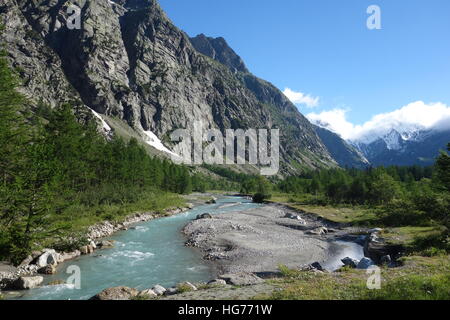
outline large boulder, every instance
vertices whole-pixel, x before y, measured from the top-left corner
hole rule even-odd
[[[138,296],[140,292],[137,290],[132,288],[120,286],[120,287],[109,288],[96,295],[89,299],[92,300],[130,300],[133,298]]]
[[[55,250],[51,249],[45,249],[43,253],[38,257],[35,264],[40,268],[46,267],[48,265],[56,265],[58,262],[59,258],[59,254],[57,254]]]
[[[219,278],[223,280],[228,284],[238,286],[245,286],[257,284],[262,283],[265,281],[252,273],[240,272],[242,273],[227,274],[221,275]]]
[[[18,290],[28,290],[33,289],[38,287],[43,283],[44,279],[42,276],[36,276],[32,277],[21,277],[16,280],[13,285],[14,288]]]

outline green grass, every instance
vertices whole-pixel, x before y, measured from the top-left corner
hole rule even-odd
[[[269,281],[280,289],[269,295],[261,295],[254,298],[257,299],[282,300],[401,300],[405,299],[412,300],[450,300],[450,258],[448,255],[430,258],[416,256],[403,258],[404,266],[397,268],[381,268],[381,290],[368,290],[367,285],[368,276],[365,270],[345,269],[340,272],[332,273],[317,273],[293,270],[280,266],[282,277]]]

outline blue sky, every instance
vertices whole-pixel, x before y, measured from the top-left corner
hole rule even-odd
[[[271,82],[282,90],[286,88],[319,98],[318,106],[311,108],[303,104],[298,105],[301,112],[307,114],[312,112],[318,114],[327,110],[337,109],[346,110],[346,120],[354,124],[363,124],[371,119],[374,115],[393,111],[416,101],[428,103],[439,102],[450,106],[450,0],[270,0],[194,0],[186,1],[160,0],[161,5],[173,22],[191,36],[201,33],[214,37],[223,36],[234,50],[242,57],[250,70],[256,75]],[[369,30],[366,26],[368,6],[374,4],[381,8],[382,30]]]

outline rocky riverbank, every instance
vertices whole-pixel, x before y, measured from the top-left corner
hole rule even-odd
[[[158,218],[179,214],[193,208],[192,203],[187,206],[183,208],[170,208],[161,213],[153,212],[132,214],[121,222],[117,223],[106,221],[90,227],[86,235],[87,243],[76,250],[71,252],[58,252],[53,249],[45,249],[33,252],[17,267],[6,264],[0,265],[0,290],[26,290],[35,288],[39,286],[43,283],[44,279],[41,275],[55,274],[57,265],[66,261],[74,259],[82,255],[90,254],[99,249],[109,248],[115,245],[112,241],[102,240],[103,238],[111,236],[117,232],[127,230],[136,224]]]

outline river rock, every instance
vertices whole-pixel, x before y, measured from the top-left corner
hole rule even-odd
[[[55,265],[52,265],[50,264],[46,266],[39,269],[38,268],[38,273],[41,274],[48,275],[52,275],[56,273],[56,269]]]
[[[177,294],[178,293],[178,289],[175,287],[170,287],[172,288],[168,288],[164,293],[165,296],[172,296]]]
[[[139,295],[139,291],[133,288],[126,287],[120,286],[121,287],[116,287],[107,289],[89,299],[92,300],[130,300],[135,297]]]
[[[289,219],[296,220],[297,220],[304,225],[306,225],[306,222],[300,215],[292,213],[286,213],[284,217]]]
[[[140,297],[148,297],[152,298],[157,297],[157,295],[153,290],[149,289],[141,291],[138,295]]]
[[[163,294],[167,291],[166,290],[163,286],[159,285],[154,286],[151,290],[153,290],[158,296],[165,295]]]
[[[213,218],[211,214],[207,213],[203,213],[205,214],[197,215],[196,219],[198,220],[205,219],[211,219]]]
[[[47,284],[49,286],[53,286],[64,285],[67,283],[63,280],[56,280],[52,281]]]
[[[360,269],[367,269],[372,266],[375,265],[374,261],[367,257],[365,257],[358,263],[357,268]]]
[[[113,248],[114,246],[114,241],[110,240],[104,240],[98,243],[98,247],[103,248],[101,249],[109,248]]]
[[[16,280],[13,285],[15,289],[20,290],[26,290],[33,289],[38,287],[43,283],[44,279],[42,276],[36,276],[32,277],[21,277]]]
[[[254,274],[253,273],[241,272],[242,273],[227,274],[221,275],[219,278],[223,280],[228,284],[238,286],[245,286],[257,284],[262,283],[265,281]]]
[[[379,233],[383,231],[383,229],[379,228],[373,228],[375,229],[371,229],[367,232],[370,234],[374,234]]]
[[[351,257],[347,257],[341,260],[344,265],[352,268],[357,268],[357,267],[359,263],[359,261],[355,259],[349,258]]]
[[[77,258],[78,257],[82,254],[81,253],[79,250],[75,250],[75,251],[68,253],[64,253],[60,254],[60,259],[59,263],[60,263]]]
[[[221,279],[217,279],[213,280],[212,279],[209,283],[208,281],[208,285],[213,286],[224,286],[228,283],[225,280]]]

